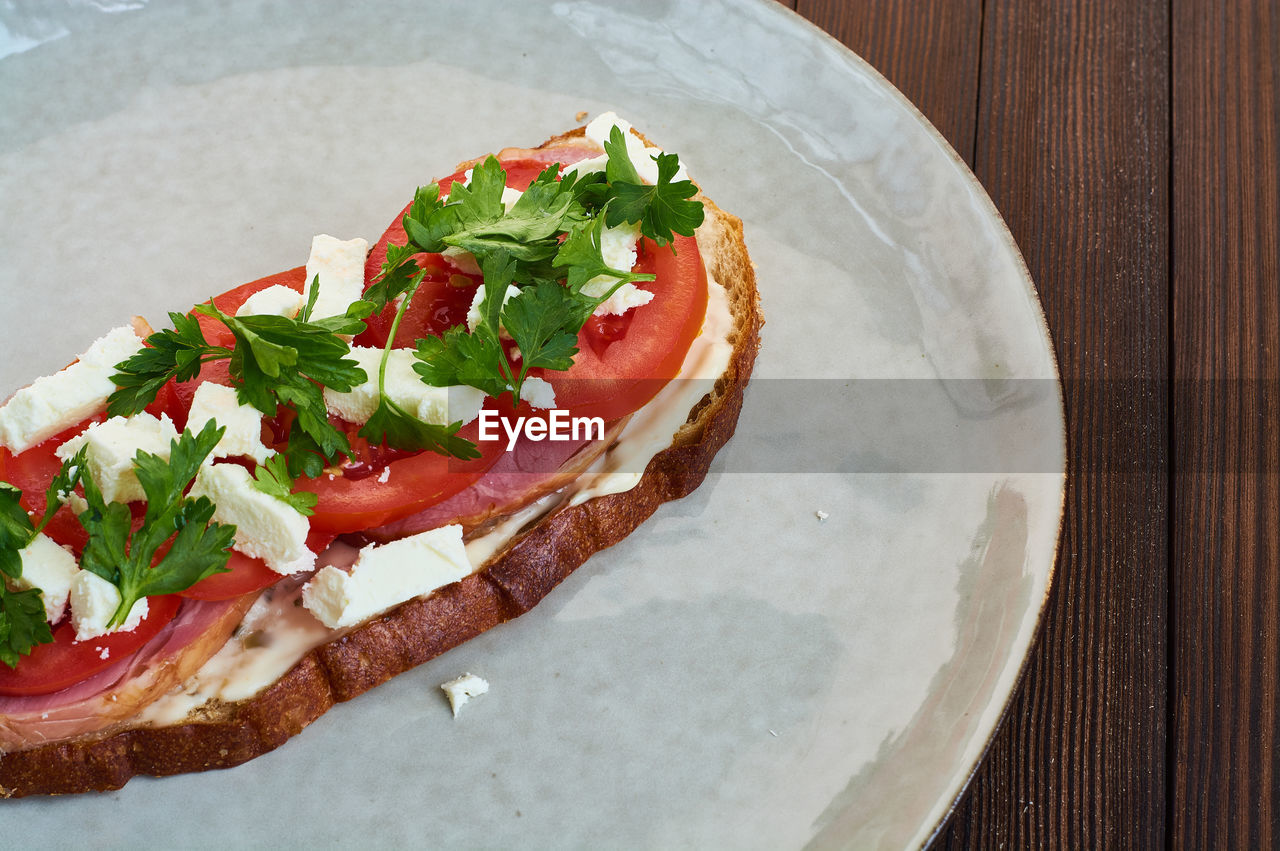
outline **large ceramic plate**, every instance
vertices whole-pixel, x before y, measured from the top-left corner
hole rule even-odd
[[[626,542],[594,558],[533,612],[332,712],[278,751],[233,770],[160,780],[136,779],[118,794],[6,803],[4,831],[57,845],[424,844],[436,847],[689,847],[908,846],[926,841],[971,774],[1003,711],[1033,636],[1052,572],[1061,509],[1064,449],[1056,370],[1033,286],[995,208],[937,133],[871,68],[774,2],[362,2],[302,3],[20,2],[0,6],[0,245],[6,355],[0,361],[0,396],[66,362],[104,329],[138,312],[155,320],[229,286],[303,262],[313,233],[376,237],[414,187],[478,152],[538,141],[573,124],[576,113],[615,109],[686,160],[711,197],[744,218],[769,324],[739,432],[695,495],[663,509]],[[452,719],[437,685],[466,670],[486,676],[493,690]]]

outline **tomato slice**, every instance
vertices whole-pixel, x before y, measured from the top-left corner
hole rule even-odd
[[[569,371],[535,370],[529,373],[553,383],[557,406],[580,416],[598,416],[608,421],[632,413],[648,402],[677,374],[704,321],[708,297],[706,275],[695,238],[676,236],[669,247],[660,247],[648,239],[641,240],[635,271],[656,275],[655,281],[637,285],[656,294],[654,300],[619,317],[592,317],[580,333],[579,353]],[[404,244],[407,239],[402,223],[407,204],[372,248],[366,266],[366,284],[375,280],[384,261],[388,244]],[[502,161],[508,172],[508,186],[524,189],[548,164],[519,151],[524,156]],[[423,332],[440,334],[449,325],[415,320],[412,332],[406,330],[407,316],[397,336],[397,345],[410,345]],[[584,148],[550,152],[566,164],[590,156],[590,152]],[[439,181],[443,190],[462,176],[461,172]],[[377,345],[389,332],[384,329],[380,338],[370,334],[368,345]]]
[[[62,462],[55,454],[55,450],[67,440],[81,433],[93,423],[105,420],[105,414],[94,416],[14,456],[7,448],[0,447],[0,479],[24,491],[22,503],[39,517],[43,515],[46,505],[46,492],[50,483],[61,468]],[[52,518],[44,533],[58,543],[71,547],[78,553],[82,551],[89,536],[70,510],[63,506]]]
[[[286,270],[239,286],[213,298],[219,310],[228,315],[233,316],[250,296],[271,286],[282,285],[302,293],[305,283],[305,265]],[[197,319],[208,342],[213,345],[230,347],[234,345],[234,338],[229,329],[221,322],[211,317],[197,314]]]
[[[634,271],[655,274],[656,280],[636,285],[656,294],[650,303],[630,310],[620,318],[591,318],[580,335],[579,348],[572,367],[567,371],[533,370],[529,373],[549,381],[555,389],[556,405],[580,416],[598,416],[608,421],[633,412],[651,400],[678,372],[704,321],[708,295],[706,273],[694,238],[677,236],[670,247],[660,247],[647,238],[641,240],[638,261]]]
[[[29,656],[21,658],[15,669],[0,663],[0,695],[35,695],[52,693],[81,681],[115,664],[138,650],[161,631],[177,614],[182,600],[174,594],[148,598],[148,613],[133,631],[113,633],[81,642],[75,641],[75,630],[68,618],[53,630],[53,643],[37,645]]]
[[[463,273],[447,264],[443,257],[437,254],[423,254],[416,257],[417,262],[427,273],[401,319],[394,345],[398,348],[414,347],[417,339],[432,335],[441,335],[450,327],[465,323],[468,310],[481,278]],[[387,343],[398,308],[393,301],[380,313],[367,319],[367,330],[354,339],[354,345],[381,348]]]
[[[385,261],[388,244],[407,245],[407,235],[401,222],[411,207],[411,201],[396,216],[370,251],[365,268],[366,287],[376,279]],[[513,159],[499,157],[507,173],[506,186],[523,191],[551,163],[526,156]],[[591,156],[590,151],[575,149],[566,149],[558,160],[564,166]],[[438,181],[442,192],[447,191],[455,180],[462,179],[465,169]]]
[[[231,572],[215,574],[202,580],[179,594],[182,597],[203,600],[226,600],[271,586],[283,577],[272,570],[260,559],[232,550],[227,566]]]
[[[229,572],[215,574],[178,593],[182,597],[204,600],[227,600],[264,589],[278,582],[283,576],[267,566],[263,560],[232,550],[228,564]],[[320,553],[332,542],[336,534],[313,532],[308,536],[307,545],[313,552]]]
[[[388,462],[379,475],[362,474],[357,477],[327,472],[315,479],[298,479],[296,490],[317,493],[318,501],[311,519],[311,530],[337,534],[364,531],[416,513],[459,492],[477,481],[501,456],[506,447],[503,440],[478,441],[478,421],[474,421],[459,431],[460,436],[477,444],[482,455],[478,458],[466,461],[427,451]]]

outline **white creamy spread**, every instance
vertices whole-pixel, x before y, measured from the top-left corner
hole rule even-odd
[[[466,542],[466,553],[476,571],[528,526],[564,503],[576,505],[598,496],[627,491],[637,485],[650,459],[669,445],[675,432],[684,424],[691,409],[708,393],[727,367],[733,350],[727,338],[734,325],[725,289],[708,276],[708,307],[702,330],[692,344],[678,374],[656,397],[634,414],[614,445],[574,483],[511,514],[488,532]],[[142,714],[143,721],[163,726],[180,722],[188,713],[212,699],[229,702],[250,698],[288,672],[307,652],[344,632],[327,628],[298,603],[300,585],[286,591],[280,585],[266,591],[252,607],[234,637],[179,689],[150,705]],[[350,563],[356,550],[337,541],[320,559],[320,563]]]

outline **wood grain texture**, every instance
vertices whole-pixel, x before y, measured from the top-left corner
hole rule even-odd
[[[862,0],[850,3],[839,0],[798,0],[794,9],[843,42],[878,69],[923,112],[967,163],[972,163],[978,82],[982,0]]]
[[[1275,434],[1280,412],[1280,244],[1277,234],[1280,191],[1280,12],[1272,2],[1215,3],[1208,0],[1174,0],[1173,5],[1173,316],[1175,393],[1173,553],[1174,685],[1171,830],[1184,847],[1269,848],[1280,842],[1280,708],[1276,692],[1280,680],[1280,441]]]
[[[941,845],[1105,847],[1158,847],[1164,843],[1166,721],[1168,430],[1168,16],[1163,5],[989,1],[986,5],[975,170],[1009,224],[1038,285],[1059,359],[1067,410],[1069,478],[1060,558],[1040,640],[1005,725]]]

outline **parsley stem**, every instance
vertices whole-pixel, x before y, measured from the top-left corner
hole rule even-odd
[[[402,319],[411,301],[425,276],[425,268],[415,274],[409,287],[405,292],[392,323],[380,362],[378,381],[379,396],[384,395],[385,374],[390,352],[394,345]]]

